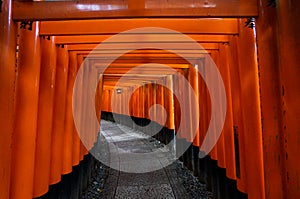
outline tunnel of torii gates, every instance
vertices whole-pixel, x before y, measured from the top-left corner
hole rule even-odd
[[[210,93],[203,78],[212,78],[211,73],[205,73],[213,65],[207,61],[210,56],[219,70],[226,92],[226,115],[222,131],[217,143],[208,155],[212,160],[216,160],[218,167],[226,169],[227,178],[234,180],[239,191],[248,195],[249,199],[300,198],[300,104],[299,16],[300,0],[201,0],[197,1],[161,0],[65,1],[67,2],[1,0],[0,15],[0,108],[0,199],[27,199],[40,196],[46,193],[51,185],[58,183],[62,175],[71,173],[73,166],[79,165],[91,148],[83,146],[73,120],[72,107],[73,86],[80,66],[84,67],[79,92],[87,91],[91,82],[88,74],[96,71],[99,82],[95,94],[95,110],[99,120],[101,113],[109,113],[113,111],[117,115],[116,122],[124,123],[122,116],[127,114],[136,119],[150,119],[149,108],[155,104],[160,104],[165,109],[153,108],[151,119],[158,124],[169,130],[164,132],[180,134],[180,138],[184,141],[192,144],[193,148],[200,148],[208,128],[212,113]],[[142,27],[154,27],[170,29],[186,35],[201,45],[203,50],[188,49],[188,43],[176,34],[164,34],[160,31],[148,32],[137,32],[135,36],[105,43],[105,40],[121,32]],[[135,49],[122,54],[106,67],[105,61],[121,53],[131,45],[143,46],[142,41],[169,47],[165,49]],[[82,94],[73,104],[81,111],[80,122],[86,122],[92,112],[85,108],[87,97]],[[200,117],[195,137],[191,136],[193,117],[198,111]],[[175,74],[183,75],[193,89],[192,93],[183,87],[183,83],[177,79]],[[91,133],[95,142],[98,130],[96,124],[88,123]],[[132,69],[142,64],[147,64],[142,70],[127,74]],[[176,89],[179,93],[184,103],[180,103],[173,93]],[[92,50],[103,41],[108,48]],[[198,108],[190,100],[193,92],[197,98]],[[177,129],[182,116],[185,121],[180,133]],[[204,70],[204,75],[199,75],[196,70],[201,66]],[[179,114],[181,109],[187,110],[184,115]],[[223,109],[219,109],[217,114],[222,114]],[[169,70],[157,64],[168,66]]]

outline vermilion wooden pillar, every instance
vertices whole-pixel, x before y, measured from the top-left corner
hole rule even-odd
[[[181,120],[185,120],[181,117],[184,117],[184,111],[183,113],[184,105],[185,104],[180,104],[183,99],[184,96],[182,92],[183,92],[183,84],[181,80],[180,82],[180,75],[183,75],[183,70],[179,70],[178,73],[179,74],[174,75],[174,111],[175,117],[174,115],[175,125],[175,132],[177,133],[176,137],[181,139],[185,139],[184,132],[186,122],[181,122]],[[175,96],[175,93],[178,93],[178,96]],[[179,128],[180,126],[180,130]]]
[[[51,161],[50,180],[50,184],[54,184],[59,182],[61,178],[62,170],[63,152],[62,154],[63,149],[65,128],[66,93],[67,89],[68,69],[69,64],[68,61],[68,51],[60,45],[57,49],[57,59],[55,91],[54,103],[53,118],[52,138],[51,143]]]
[[[148,84],[148,93],[147,95],[148,105],[146,109],[148,110],[146,117],[147,119],[151,119],[150,114],[150,109],[153,105],[153,98],[154,100],[153,96],[154,88],[153,84],[154,86],[153,82],[152,82]]]
[[[201,76],[200,75],[198,79],[199,95],[199,112],[200,110],[199,118],[200,116],[199,130],[200,134],[199,135],[200,142],[200,146],[202,145],[204,138],[207,132],[210,119],[210,113],[208,110],[209,105],[210,107],[210,102],[207,97],[208,93],[206,85],[206,82],[204,82],[204,78],[203,78],[206,74],[206,70],[207,66],[205,65],[206,61],[205,59],[201,60],[201,64],[203,64],[203,66],[200,66],[200,62],[198,67],[203,67],[203,77]]]
[[[156,123],[157,121],[157,110],[155,104],[156,106],[157,100],[157,96],[156,98],[157,92],[157,83],[156,80],[153,84],[153,95],[149,97],[152,97],[153,105],[154,105],[153,110],[153,118]]]
[[[109,94],[109,90],[105,89],[107,90],[104,90],[103,94],[104,94],[102,107],[102,111],[104,111],[108,112],[108,104]]]
[[[133,97],[134,101],[133,99],[134,104],[133,102],[132,106],[134,117],[139,117],[139,108],[141,101],[140,103],[139,96],[139,90],[138,86],[135,86],[134,89],[134,93]],[[137,128],[136,124],[135,127]]]
[[[179,85],[178,81],[177,74],[173,76],[173,86],[174,94],[173,92],[174,106],[174,120],[175,130],[174,128],[176,135],[177,133],[177,137],[179,137],[178,130],[180,123],[180,109],[179,102],[176,95],[175,94],[175,93],[179,93]]]
[[[72,159],[73,165],[78,165],[80,160],[80,147],[81,143],[78,132],[79,130],[79,126],[75,126],[73,133],[73,155]],[[70,59],[70,64],[73,62],[75,62],[77,69],[76,75],[78,75],[78,71],[83,61],[82,57],[77,55],[75,60],[73,60],[73,56],[71,54]],[[74,104],[73,104],[77,110],[81,108],[81,98],[78,96],[77,96],[72,100],[74,100]],[[78,86],[80,87],[76,88],[80,91],[77,92],[81,92],[83,90],[79,90],[83,87]],[[81,81],[83,80],[79,77],[76,78],[79,78],[75,81]],[[78,119],[77,122],[79,121]]]
[[[235,146],[235,158],[236,166],[237,184],[237,189],[246,194],[247,190],[247,186],[246,163],[246,159],[245,161],[246,156],[244,140],[244,136],[242,115],[242,111],[241,111],[243,103],[241,99],[241,92],[239,66],[238,59],[237,36],[230,36],[229,48],[228,55],[229,63],[231,92],[232,100],[233,124],[235,140],[234,142]]]
[[[11,20],[12,14],[12,0],[3,1],[2,12],[0,12],[0,50],[1,48],[0,58],[0,115],[1,136],[0,143],[0,198],[9,198],[10,177],[11,167],[11,155],[12,150],[11,147],[13,132],[13,128],[15,116],[15,89],[16,67],[16,24]]]
[[[284,189],[283,177],[285,176],[283,169],[284,160],[285,156],[283,152],[283,135],[281,127],[282,122],[281,111],[282,108],[281,103],[281,87],[279,71],[279,49],[277,31],[278,33],[278,19],[275,7],[268,6],[269,0],[260,0],[259,15],[256,21],[258,55],[259,72],[260,76],[261,104],[263,132],[262,134],[263,138],[264,162],[265,192],[267,199],[278,199],[285,198],[286,186]]]
[[[217,156],[217,161],[218,166],[222,168],[226,168],[226,163],[225,158],[226,160],[225,145],[225,138],[224,125],[223,128],[220,133],[221,133],[218,139],[216,144]],[[224,61],[224,57],[220,57],[220,55],[219,51],[218,51],[211,53],[211,56],[213,59],[220,73],[220,68],[224,66],[220,64],[224,64],[225,60]],[[211,92],[216,92],[217,99],[218,101],[217,102],[220,106],[222,104],[220,96],[220,89],[222,88],[216,87],[216,90]],[[213,84],[223,84],[224,82],[223,76],[222,79],[210,80],[216,82]],[[220,108],[218,111],[221,116],[225,110],[225,108],[221,106],[220,107]],[[221,122],[217,120],[216,121],[215,125],[217,125]],[[220,132],[216,132],[214,133],[218,133]],[[215,135],[216,137],[217,139],[217,135]]]
[[[85,123],[85,125],[87,132],[85,132],[87,137],[86,141],[85,146],[88,151],[93,147],[95,139],[95,124],[94,124],[92,119],[91,118],[94,113],[93,109],[95,109],[95,104],[92,104],[91,107],[93,108],[86,108]],[[87,86],[86,91],[88,91],[88,95],[86,95],[86,104],[87,102],[86,106],[89,104],[90,100],[94,98],[95,100],[95,90],[92,90],[93,86],[97,86],[96,85],[95,79],[97,79],[97,71],[94,71],[93,68],[93,61],[88,59],[84,61],[87,62],[88,72],[86,82],[87,80]],[[95,72],[95,74],[92,73]],[[87,155],[87,150],[86,153]]]
[[[141,103],[140,102],[139,111],[139,118],[145,118],[145,101],[146,103],[145,98],[145,86],[143,85],[144,86],[140,86],[139,89],[139,99]]]
[[[168,75],[166,78],[166,86],[164,96],[165,94],[165,100],[168,101],[166,105],[167,105],[166,109],[168,118],[167,125],[166,125],[169,129],[173,130],[175,129],[174,118],[174,108],[173,91],[173,84],[172,75]]]
[[[97,102],[97,111],[96,109],[97,116],[99,123],[101,120],[101,110],[102,110],[101,108],[104,101],[103,98],[104,98],[103,85],[103,74],[99,74],[99,80],[97,88],[98,93],[97,91],[96,101],[97,99],[96,104]]]
[[[111,88],[108,90],[108,98],[107,99],[108,107],[107,111],[110,112],[112,112],[112,103],[111,105],[113,90]]]
[[[186,84],[181,80],[179,84],[182,89],[182,94],[183,104],[180,105],[183,107],[181,107],[183,115],[180,117],[183,117],[182,121],[183,120],[184,120],[182,126],[183,124],[182,132],[181,132],[184,137],[188,143],[192,143],[193,142],[193,138],[191,135],[191,125],[190,125],[192,114],[191,116],[190,98],[189,87],[187,86],[191,83],[188,82],[189,77],[190,69],[183,69],[183,75],[187,82],[186,83]]]
[[[205,130],[204,129],[205,124],[204,121],[204,107],[205,107],[203,103],[204,103],[203,97],[204,93],[204,84],[202,76],[199,73],[197,79],[198,87],[198,93],[199,113],[199,146],[201,146],[203,141],[204,133]],[[197,66],[198,70],[202,67],[203,73],[204,71],[204,60],[200,60],[198,64],[203,64],[203,66]]]
[[[135,117],[138,117],[139,118],[141,114],[141,108],[140,108],[142,103],[141,98],[141,91],[140,87],[137,86],[135,91],[136,95],[136,106],[132,107],[135,109]],[[137,126],[136,126],[137,128],[139,127]]]
[[[243,127],[244,137],[244,141],[246,156],[247,186],[247,191],[249,199],[261,199],[265,198],[264,177],[263,162],[262,135],[261,112],[260,95],[259,88],[258,69],[255,45],[255,37],[253,29],[244,26],[246,20],[240,19],[239,22],[239,27],[240,31],[238,39],[238,47],[239,49],[238,54],[241,91],[242,109],[241,107],[244,129]]]
[[[77,68],[76,55],[74,52],[70,52],[69,55],[69,63],[68,72],[67,83],[66,98],[65,113],[65,117],[64,138],[63,137],[64,142],[64,146],[62,150],[63,155],[62,166],[62,173],[65,174],[72,172],[73,160],[72,150],[73,146],[73,140],[74,124],[72,106],[73,89],[75,78],[76,78]]]
[[[82,96],[81,112],[81,123],[82,123],[81,127],[80,136],[81,140],[80,155],[80,160],[83,160],[85,154],[86,155],[88,153],[87,149],[85,145],[82,141],[84,140],[85,141],[89,140],[89,132],[87,132],[87,129],[90,129],[89,123],[90,123],[87,117],[88,117],[87,102],[89,96],[87,95],[89,87],[90,73],[90,60],[87,60],[82,58],[82,62],[81,67],[85,67],[83,69],[82,89]],[[81,55],[80,55],[81,57],[83,56]]]
[[[40,75],[39,98],[37,128],[36,148],[35,161],[34,186],[33,192],[33,196],[36,197],[40,196],[44,194],[48,191],[49,183],[50,168],[51,146],[51,139],[53,116],[54,99],[55,87],[56,63],[56,53],[55,38],[50,36],[50,40],[44,39],[41,40],[41,68]]]
[[[134,105],[136,104],[136,95],[137,97],[134,85],[132,88],[132,95],[130,97],[130,105],[129,109],[131,117],[132,116],[136,116],[136,109]],[[134,126],[135,126],[134,122],[133,125]]]
[[[169,104],[168,89],[166,85],[167,81],[167,76],[166,76],[162,78],[163,83],[164,81],[163,85],[164,83],[163,89],[163,93],[164,99],[163,97],[164,104],[164,108],[166,112],[165,111],[166,115],[166,121],[163,125],[164,127],[169,128],[169,121],[170,117],[169,112]],[[165,132],[163,132],[163,135],[165,135]]]
[[[148,94],[149,96],[149,85],[147,82],[144,86],[144,118],[148,119],[149,105]]]
[[[112,105],[112,111],[113,113],[117,113],[118,115],[120,106],[119,102],[120,104],[119,99],[119,93],[118,95],[115,89],[116,88],[113,88],[112,93],[112,103],[111,101]],[[118,119],[118,117],[114,118],[117,120],[116,122],[118,122],[119,117]]]
[[[163,127],[165,124],[163,120],[166,116],[165,114],[164,103],[164,91],[163,93],[164,87],[160,84],[162,83],[158,83],[156,89],[157,87],[156,92],[156,103],[162,106],[162,109],[156,111],[157,115],[156,113],[157,117],[157,120],[158,124],[162,125]]]
[[[198,122],[196,125],[196,118],[199,117],[199,104],[198,106],[199,100],[199,93],[198,74],[198,65],[195,66],[191,66],[190,69],[189,77],[189,81],[194,93],[191,93],[190,95],[191,97],[195,96],[195,103],[190,102],[191,104],[190,108],[192,118],[191,119],[191,123],[192,127],[194,125],[195,128],[192,128],[192,132],[195,133],[195,136],[193,140],[193,145],[199,147],[200,145],[199,125]]]
[[[20,36],[18,60],[18,72],[16,92],[17,92],[16,99],[16,119],[14,125],[14,130],[12,148],[12,163],[11,180],[10,199],[17,199],[21,198],[28,199],[33,197],[33,183],[36,143],[37,121],[38,108],[39,90],[40,68],[40,48],[39,27],[39,23],[32,23],[32,30],[28,30],[28,26],[24,29],[20,29]]]
[[[124,94],[122,98],[121,113],[123,115],[129,116],[130,115],[128,110],[129,106],[128,102],[129,98],[128,100],[128,95],[130,87],[126,87],[122,90],[124,90]],[[126,118],[123,119],[124,124],[127,124],[128,120],[127,122]]]
[[[127,96],[126,95],[128,102],[128,103],[129,104],[125,105],[129,107],[125,109],[129,110],[128,111],[129,116],[132,116],[133,114],[132,104],[133,102],[133,87],[131,86],[129,87],[128,88],[128,93],[126,94]],[[131,123],[132,121],[130,120],[129,122]]]
[[[226,93],[226,116],[223,129],[224,139],[224,146],[226,161],[226,173],[228,178],[232,179],[236,179],[236,168],[235,155],[234,132],[233,123],[232,102],[231,94],[230,75],[230,68],[228,58],[229,60],[229,53],[228,55],[229,48],[228,44],[219,44],[219,51],[221,62],[219,62],[219,70],[223,80]]]
[[[97,120],[95,124],[94,123],[95,129],[94,135],[95,135],[94,141],[97,141],[98,136],[100,131],[99,126],[100,128],[101,114],[101,106],[103,102],[102,97],[103,99],[103,74],[99,73],[101,74],[96,75],[98,76],[96,82],[97,80],[97,85],[95,97],[95,111],[97,118]]]
[[[282,118],[283,116],[282,126],[284,145],[284,160],[285,164],[284,181],[286,185],[286,193],[284,193],[284,198],[299,198],[300,196],[300,141],[300,86],[300,77],[299,79],[300,71],[300,58],[299,54],[300,50],[299,42],[300,44],[299,34],[300,28],[299,23],[300,13],[299,11],[300,1],[294,0],[286,1],[280,0],[277,1],[278,29],[279,53],[280,75],[281,81],[282,111]]]
[[[125,92],[124,88],[120,88],[122,89],[122,93],[121,94],[117,94],[118,104],[118,113],[121,114],[122,114],[122,107],[124,104],[123,100],[122,102],[124,95],[124,90]]]
[[[82,69],[82,89],[81,96],[77,96],[80,98],[81,98],[80,113],[80,136],[81,140],[82,141],[87,142],[88,138],[88,131],[87,129],[91,127],[87,124],[89,123],[87,116],[88,115],[87,104],[88,97],[89,97],[87,93],[88,93],[89,75],[89,61],[87,60],[83,60],[85,61],[81,64],[83,68]],[[80,160],[82,160],[84,155],[85,155],[85,147],[82,142],[81,143]]]
[[[218,81],[212,78],[212,71],[208,69],[210,68],[208,67],[213,67],[213,66],[211,62],[212,61],[206,60],[206,64],[205,67],[207,67],[206,72],[206,84],[215,84],[214,81]],[[216,143],[210,152],[211,159],[218,160],[218,148],[219,144],[217,143]],[[211,101],[207,105],[207,112],[212,113],[212,108],[210,92],[219,92],[215,90],[213,91],[208,91],[207,89],[207,102]],[[208,125],[213,125],[212,129],[214,134],[210,135],[214,140],[216,139],[215,128],[215,121],[211,121],[211,114],[208,119]],[[216,62],[217,62],[217,52],[213,52],[210,54],[213,61]],[[222,110],[217,110],[220,111]]]
[[[92,122],[93,130],[93,147],[97,141],[99,131],[100,131],[99,119],[101,114],[101,111],[99,115],[100,105],[101,107],[101,101],[96,101],[97,99],[101,100],[102,89],[103,87],[102,81],[103,75],[98,73],[98,72],[93,63],[92,67],[93,79],[91,90],[95,85],[95,89],[92,93],[95,101],[92,111],[91,117],[96,117],[97,119],[97,120]],[[99,84],[100,82],[100,86],[99,88]],[[100,81],[99,79],[100,77]]]

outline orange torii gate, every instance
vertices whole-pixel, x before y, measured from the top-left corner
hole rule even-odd
[[[30,198],[40,196],[47,192],[49,185],[59,182],[62,174],[71,173],[73,165],[78,165],[88,151],[81,142],[74,127],[71,104],[72,98],[72,87],[78,69],[91,51],[99,43],[113,35],[132,28],[154,26],[172,29],[186,34],[199,43],[206,49],[202,54],[210,54],[218,66],[223,79],[226,91],[227,108],[225,124],[220,139],[210,155],[211,159],[217,160],[217,165],[222,168],[226,168],[226,177],[237,181],[237,188],[250,198],[299,198],[299,145],[299,76],[298,13],[299,1],[290,1],[278,0],[275,8],[270,0],[244,0],[184,2],[174,0],[172,5],[164,1],[142,1],[138,0],[114,1],[114,10],[105,9],[108,4],[96,2],[24,2],[8,0],[3,2],[0,14],[0,83],[0,125],[2,129],[0,140],[0,198]],[[104,99],[95,106],[110,111],[106,104],[112,94],[107,92],[114,89],[115,78],[105,82],[105,75],[119,75],[142,63],[154,62],[176,64],[177,70],[184,75],[196,92],[199,99],[199,110],[204,116],[200,123],[196,139],[191,140],[188,131],[183,133],[183,139],[196,147],[200,146],[207,130],[211,112],[210,106],[211,101],[205,83],[186,62],[173,54],[153,49],[130,52],[112,64],[105,74],[101,74],[97,97]],[[158,117],[158,123],[176,131],[180,117],[178,113],[180,109],[176,100],[166,89],[154,83],[138,89],[132,97],[131,114],[138,117],[147,117],[146,113],[151,104],[158,103],[166,107],[170,117],[174,107],[174,118],[169,119],[167,124],[163,124]],[[181,83],[165,71],[155,67],[144,71],[153,75],[164,74],[167,76],[157,78],[140,76],[140,79],[131,79],[124,86],[124,97],[129,98],[126,92],[145,81],[166,81],[176,89],[182,88]],[[151,36],[159,42],[176,40],[176,35],[164,35],[154,32]],[[118,52],[118,48],[104,52],[92,52],[91,57],[104,58]],[[189,57],[195,57],[194,62],[202,60],[202,55],[189,49],[181,49]],[[255,17],[256,32],[244,26],[247,17]],[[186,95],[185,108],[191,111],[190,93],[182,92]],[[84,97],[75,102],[84,110]],[[128,42],[139,44],[138,40],[119,41],[118,45]],[[90,86],[88,81],[83,86],[83,90]],[[80,118],[83,122],[88,112]],[[193,114],[187,117],[193,122]],[[90,131],[96,131],[94,125]],[[88,61],[94,64],[98,61]],[[209,79],[211,74],[205,74]],[[119,109],[121,114],[125,110]]]

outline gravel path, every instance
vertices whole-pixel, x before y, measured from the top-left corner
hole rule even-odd
[[[107,160],[111,159],[111,156],[116,156],[118,153],[117,159],[119,160],[118,165],[123,171],[116,170],[109,167],[100,162],[96,171],[93,175],[87,190],[82,195],[82,199],[94,199],[101,198],[114,199],[118,198],[126,199],[136,198],[155,199],[176,198],[180,199],[183,198],[187,199],[191,198],[208,199],[213,199],[213,195],[211,192],[207,191],[205,185],[199,182],[197,178],[193,176],[191,172],[184,167],[180,161],[176,160],[171,164],[161,169],[143,173],[132,173],[124,172],[127,164],[123,165],[124,155],[114,149],[117,152],[112,154],[110,145],[113,141],[115,147],[116,144],[118,149],[122,148],[122,152],[126,151],[135,152],[140,152],[142,145],[142,152],[146,152],[150,150],[161,150],[166,152],[166,149],[163,144],[148,136],[148,137],[142,133],[124,126],[117,125],[113,123],[105,121],[101,121],[102,131],[106,138],[110,135],[112,139],[102,139],[98,142],[102,146],[106,146],[106,148],[102,147],[98,148],[99,153],[107,157]],[[128,137],[128,133],[131,135],[140,135],[135,139],[125,139],[121,130],[126,131],[126,138]],[[170,153],[160,153],[167,156],[164,159],[170,158]],[[109,140],[108,143],[103,144],[103,140]],[[157,161],[156,159],[151,159],[150,163]],[[138,161],[134,159],[129,161]],[[142,165],[145,169],[145,165],[138,163]],[[140,166],[134,169],[140,169]],[[117,168],[114,164],[113,168]],[[154,163],[151,165],[157,166]],[[106,163],[110,161],[103,161]],[[113,158],[115,162],[115,157]]]

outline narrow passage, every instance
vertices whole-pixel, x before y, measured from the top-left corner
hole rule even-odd
[[[121,199],[132,198],[140,199],[141,198],[150,199],[182,198],[186,199],[190,198],[213,199],[213,194],[206,190],[206,186],[200,182],[194,177],[190,171],[183,167],[182,163],[178,159],[168,166],[163,167],[162,161],[174,158],[166,146],[155,139],[139,131],[130,128],[126,126],[103,120],[101,122],[101,134],[99,137],[97,146],[93,153],[101,156],[101,162],[99,162],[98,167],[91,180],[87,189],[82,195],[82,199],[111,198]],[[160,157],[147,157],[145,162],[137,159],[133,159],[128,155],[131,153],[140,153],[147,154],[147,152],[157,151],[161,150]],[[137,172],[153,168],[160,165],[162,169],[144,173],[137,173]],[[136,172],[123,172],[126,170],[133,165]],[[110,164],[113,168],[106,166]]]

